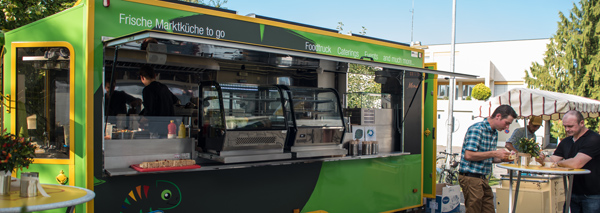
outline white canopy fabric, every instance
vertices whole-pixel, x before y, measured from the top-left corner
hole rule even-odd
[[[490,100],[481,105],[472,112],[478,117],[489,117],[497,107],[503,104],[508,104],[515,110],[520,118],[528,118],[532,116],[541,116],[543,120],[559,120],[568,110],[576,110],[581,112],[584,117],[598,117],[600,113],[600,101],[592,99],[574,95],[560,93],[541,90],[521,88],[517,88],[504,93],[498,96],[490,98]]]

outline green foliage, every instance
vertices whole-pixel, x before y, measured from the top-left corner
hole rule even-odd
[[[464,99],[467,100],[472,100],[472,97],[470,96],[468,96]]]
[[[374,82],[376,68],[370,66],[355,64],[349,64],[348,81],[348,108],[368,107],[373,107],[377,104],[374,103],[382,99],[380,96],[375,96],[360,94],[358,93],[381,93],[381,87],[379,83]]]
[[[0,30],[7,31],[20,27],[56,13],[68,8],[72,7],[77,0],[0,0],[0,7],[2,12],[0,14]]]
[[[361,35],[366,35],[367,28],[363,26],[361,26],[362,28],[361,32],[358,33]]]
[[[598,118],[586,118],[585,120],[585,124],[586,128],[587,128],[593,131],[597,131],[598,123]]]
[[[486,86],[482,83],[480,83],[473,87],[472,92],[472,98],[474,98],[478,100],[486,100],[491,96],[491,92],[490,88]]]
[[[529,154],[533,157],[538,157],[540,153],[540,147],[533,139],[529,139],[525,137],[519,140],[519,149],[524,153]]]
[[[342,21],[338,22],[338,24],[336,28],[340,34],[344,34],[343,29],[344,25]],[[361,35],[366,35],[367,28],[365,26],[361,26],[361,31],[358,33]],[[352,34],[352,31],[351,30],[346,33],[347,34]]]
[[[35,146],[29,141],[22,137],[17,136],[9,133],[3,130],[0,136],[0,145],[1,149],[0,156],[0,170],[10,172],[16,169],[27,167],[32,163],[35,156]]]
[[[600,93],[596,92],[600,90],[600,55],[599,51],[600,47],[600,27],[598,24],[600,21],[600,5],[598,1],[581,0],[578,6],[573,3],[573,8],[567,16],[559,11],[559,19],[557,32],[550,40],[542,63],[533,63],[529,70],[525,70],[525,81],[529,88],[536,88],[544,90],[577,95],[594,99],[600,99]],[[589,120],[590,129],[596,129],[597,123],[597,118],[593,121]]]
[[[551,121],[552,125],[550,132],[551,136],[558,139],[562,139],[566,137],[566,133],[563,125],[561,120],[557,120],[559,121]]]

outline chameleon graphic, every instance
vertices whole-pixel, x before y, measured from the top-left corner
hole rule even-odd
[[[139,185],[132,189],[125,198],[123,205],[121,207],[121,213],[135,212],[138,213],[164,213],[164,210],[168,210],[176,208],[181,202],[181,192],[177,185],[169,181],[161,180],[157,180],[154,187],[147,185]]]

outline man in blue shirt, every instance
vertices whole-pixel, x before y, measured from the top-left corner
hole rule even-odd
[[[497,131],[506,130],[517,116],[513,108],[508,105],[501,105],[495,109],[491,116],[485,119],[481,122],[476,123],[469,127],[466,133],[462,149],[459,173],[459,181],[465,200],[466,213],[495,213],[493,200],[494,196],[486,175],[490,174],[492,170],[492,163],[498,163],[504,161],[508,161],[509,152],[503,149],[497,150],[497,143],[498,135]]]
[[[533,139],[533,141],[536,141],[536,137],[535,133],[540,127],[542,123],[542,118],[538,116],[534,116],[529,120],[529,124],[525,127],[518,128],[514,130],[513,134],[511,136],[506,142],[506,143],[505,147],[511,151],[520,152],[521,152],[520,147],[519,149],[520,143],[520,139],[523,138]]]

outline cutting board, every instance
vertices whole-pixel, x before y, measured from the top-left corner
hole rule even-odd
[[[133,164],[135,165],[131,165],[131,168],[140,172],[149,172],[164,171],[177,170],[194,169],[201,168],[201,166],[196,164],[194,165],[185,166],[177,167],[171,167],[153,168],[149,168],[145,169],[140,167],[139,164]]]

